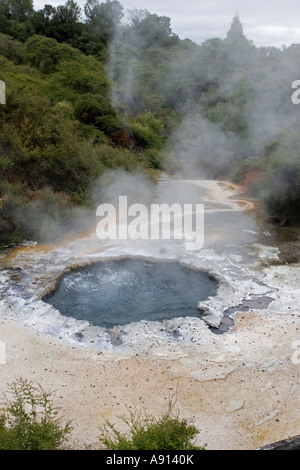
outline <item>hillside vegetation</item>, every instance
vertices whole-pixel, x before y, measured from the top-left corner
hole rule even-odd
[[[74,0],[57,7],[46,4],[42,10],[34,11],[32,0],[0,0],[0,79],[6,82],[7,104],[0,106],[0,244],[6,244],[26,238],[44,239],[57,236],[60,224],[72,218],[72,210],[77,207],[90,207],[91,188],[106,169],[122,168],[126,171],[158,169],[201,178],[227,178],[243,184],[249,194],[257,197],[270,215],[289,220],[299,216],[300,182],[300,133],[299,108],[291,102],[292,82],[297,79],[297,65],[300,54],[300,45],[258,48],[244,36],[242,25],[238,17],[234,18],[225,39],[212,38],[199,45],[188,39],[182,40],[171,30],[169,18],[150,13],[146,10],[132,10],[124,23],[124,9],[117,0],[87,0],[83,11]],[[47,223],[51,219],[51,231]]]

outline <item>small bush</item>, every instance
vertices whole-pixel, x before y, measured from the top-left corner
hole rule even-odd
[[[58,65],[62,62],[70,60],[75,60],[79,55],[79,53],[67,44],[59,44],[55,39],[34,35],[26,42],[25,49],[24,59],[30,66],[35,67],[42,71],[43,73],[48,74],[55,72],[58,68]]]
[[[154,116],[150,112],[145,112],[136,117],[131,119],[130,124],[130,128],[133,136],[136,142],[137,146],[148,149],[162,149],[164,141],[163,136],[164,127],[162,121]]]
[[[123,434],[117,430],[115,426],[108,421],[102,428],[100,428],[101,433],[99,437],[100,441],[107,450],[201,450],[205,450],[205,446],[201,447],[196,446],[193,441],[198,432],[197,428],[187,419],[180,419],[178,415],[172,416],[173,406],[171,402],[168,409],[161,417],[157,418],[147,415],[144,417],[139,413],[130,412],[129,418],[124,417],[123,420],[129,429],[129,434]]]
[[[69,422],[64,426],[61,425],[57,417],[57,411],[54,407],[51,398],[51,394],[44,391],[42,387],[21,378],[9,386],[13,396],[12,400],[6,400],[5,406],[0,413],[0,450],[58,450],[65,441],[71,429]]]

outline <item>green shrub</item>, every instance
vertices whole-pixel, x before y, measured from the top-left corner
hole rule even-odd
[[[10,36],[0,33],[0,56],[3,56],[12,61],[16,64],[21,64],[23,60],[24,47],[23,44],[17,41],[12,39]]]
[[[264,175],[264,180],[258,191],[259,200],[271,215],[277,216],[299,218],[300,214],[299,206],[300,198],[300,173],[299,148],[300,142],[299,129],[294,130],[289,130],[281,133],[280,138],[266,146],[265,153],[261,161],[261,170]]]
[[[107,116],[116,118],[116,114],[112,107],[108,98],[99,94],[97,95],[85,94],[78,100],[75,106],[75,115],[82,123],[87,124],[97,125],[100,117],[107,117]]]
[[[151,149],[162,149],[164,141],[163,136],[163,124],[161,120],[157,118],[149,112],[145,112],[130,120],[130,128],[133,136],[138,146],[142,148]]]
[[[50,393],[45,392],[41,386],[20,378],[9,386],[14,399],[6,401],[6,407],[1,411],[0,418],[0,450],[56,450],[62,447],[71,429],[69,422],[63,427],[57,417],[57,411],[53,405]]]
[[[100,93],[107,94],[110,87],[101,63],[90,57],[89,58],[82,55],[79,60],[74,61],[64,62],[61,66],[57,76],[58,81],[65,87],[70,88],[76,92],[82,94],[89,94],[87,93],[95,94]]]
[[[55,39],[42,37],[43,36],[34,35],[26,42],[24,60],[31,66],[36,67],[46,74],[52,73],[56,71],[60,63],[69,60],[75,60],[79,56],[79,52],[66,44],[59,44]]]
[[[178,415],[172,416],[173,405],[170,403],[168,410],[161,417],[157,418],[147,415],[143,417],[140,413],[136,413],[130,412],[129,418],[122,418],[129,429],[129,434],[123,434],[117,430],[115,426],[108,421],[100,430],[100,441],[107,450],[201,450],[205,450],[205,446],[201,447],[196,446],[193,442],[198,431],[194,425],[187,419],[180,419]]]

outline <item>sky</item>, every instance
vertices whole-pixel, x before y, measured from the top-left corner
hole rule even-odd
[[[246,37],[259,47],[264,46],[271,46],[280,47],[285,44],[300,43],[300,23],[298,13],[299,0],[197,0],[119,0],[125,11],[129,9],[145,9],[160,16],[168,16],[171,20],[172,31],[182,39],[188,38],[199,44],[208,39],[215,37],[224,38],[230,27],[233,17],[238,14],[243,25]],[[50,4],[54,6],[65,4],[66,0],[34,0],[34,6],[35,10],[43,8],[44,4]],[[87,0],[77,0],[78,4],[83,7]]]

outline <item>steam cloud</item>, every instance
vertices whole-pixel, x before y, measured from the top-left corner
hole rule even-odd
[[[198,46],[186,42],[186,54],[175,53],[163,56],[163,64],[159,64],[161,70],[155,82],[151,76],[146,77],[141,72],[142,66],[147,71],[147,61],[143,53],[143,45],[150,43],[154,33],[149,31],[149,38],[137,28],[120,26],[111,47],[108,70],[112,84],[112,99],[117,107],[137,113],[145,106],[143,94],[137,95],[144,87],[155,87],[175,103],[179,95],[186,94],[186,100],[179,100],[178,110],[183,116],[182,122],[169,137],[166,146],[169,157],[168,166],[183,176],[196,175],[200,178],[216,178],[229,172],[236,159],[243,159],[259,155],[267,143],[276,138],[282,131],[294,128],[298,120],[298,111],[291,101],[291,85],[298,76],[297,62],[300,46],[296,45],[281,49],[273,48],[257,48],[244,36],[240,20],[236,16],[225,40],[211,39]]]
[[[230,173],[236,161],[259,155],[266,144],[277,137],[280,132],[297,127],[298,109],[291,101],[291,84],[299,77],[298,62],[300,45],[294,45],[282,50],[274,48],[257,48],[244,37],[239,21],[235,18],[226,40],[212,39],[198,46],[188,41],[172,54],[164,53],[159,59],[160,72],[155,77],[147,76],[147,59],[144,53],[147,47],[153,44],[153,50],[149,55],[155,62],[156,52],[154,47],[158,40],[159,31],[148,30],[149,36],[139,29],[121,25],[118,29],[110,48],[110,59],[107,70],[112,84],[112,102],[126,115],[126,110],[135,114],[149,107],[144,94],[139,92],[145,87],[150,95],[156,98],[161,92],[181,117],[181,121],[168,137],[165,147],[167,156],[166,167],[181,177],[195,177],[199,179],[215,179]],[[155,188],[142,171],[129,174],[122,170],[111,170],[105,172],[91,190],[92,209],[66,209],[67,230],[80,231],[85,225],[95,222],[95,207],[103,202],[117,204],[119,195],[127,195],[132,202],[148,203],[153,200]],[[46,240],[59,218],[54,206],[53,211],[42,217],[44,211],[38,202],[26,213],[16,212],[15,218],[23,220],[24,225],[28,224],[28,237],[30,237],[30,228],[39,229],[42,239]],[[168,31],[167,41],[176,37],[170,32],[167,19],[163,19],[163,30]],[[289,181],[282,181],[277,187],[288,191]],[[58,235],[63,235],[65,228],[58,227]],[[182,52],[185,46],[186,53]]]

